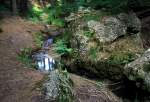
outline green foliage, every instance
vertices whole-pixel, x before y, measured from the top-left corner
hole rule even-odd
[[[36,66],[35,65],[32,61],[31,56],[32,48],[25,48],[23,49],[22,49],[20,54],[18,54],[17,59],[21,61],[25,66],[26,64],[26,66],[31,68],[32,66],[32,68]]]
[[[54,19],[52,23],[54,25],[61,27],[63,27],[65,24],[63,20],[58,18],[59,19]]]
[[[68,74],[67,70],[63,71],[61,71],[59,75],[59,79],[60,83],[59,86],[60,90],[59,88],[59,94],[58,101],[61,102],[73,102],[73,97],[74,99],[73,95],[73,91],[72,90],[73,83],[70,78],[69,73]]]
[[[85,31],[84,30],[84,34],[85,36],[90,38],[93,37],[94,33],[94,30],[93,32],[89,30]]]
[[[88,14],[89,15],[85,15],[83,18],[84,21],[88,21],[92,20],[99,21],[101,16],[100,15],[96,15]]]
[[[40,48],[41,48],[44,41],[44,38],[42,33],[40,32],[37,33],[33,35],[34,41],[37,47]]]
[[[91,48],[89,52],[90,59],[91,58],[95,60],[96,60],[97,56],[98,48]]]
[[[70,54],[72,51],[72,49],[67,47],[67,42],[65,40],[59,39],[55,42],[55,49],[57,53],[62,54]]]
[[[64,26],[64,20],[60,18],[61,14],[63,13],[61,7],[58,6],[54,7],[47,6],[43,8],[38,6],[39,5],[33,5],[31,9],[29,11],[28,16],[30,19],[31,20],[35,22],[40,22],[44,23],[51,24],[62,27]]]
[[[145,73],[146,72],[150,72],[150,64],[144,64],[143,66],[144,68]]]
[[[96,84],[99,88],[104,88],[105,86],[103,81],[99,80],[98,81],[97,79]]]
[[[0,11],[8,11],[8,8],[4,5],[0,4]]]
[[[106,8],[113,12],[119,12],[125,10],[127,10],[128,6],[127,7],[128,1],[129,0],[90,0],[89,5],[90,5],[94,8]]]
[[[128,53],[118,52],[114,52],[116,53],[112,53],[112,54],[109,58],[109,60],[108,58],[109,63],[119,65],[123,65],[128,63],[134,60],[135,59],[135,55],[132,53]]]

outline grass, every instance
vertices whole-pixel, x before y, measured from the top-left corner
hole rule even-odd
[[[69,73],[68,74],[67,70],[63,70],[65,71],[61,71],[59,75],[59,79],[60,83],[59,88],[60,88],[59,91],[60,89],[59,93],[58,102],[74,102],[73,99],[74,101],[73,93],[72,89],[73,83],[70,78]]]
[[[17,59],[19,60],[25,65],[30,68],[34,68],[35,66],[35,65],[32,60],[31,57],[32,48],[26,48],[22,49],[22,50],[20,54],[18,54]]]
[[[41,48],[44,42],[44,37],[42,33],[40,32],[37,33],[33,35],[34,41],[37,47],[40,48]]]
[[[116,53],[112,53],[108,60],[109,63],[119,65],[123,65],[128,63],[132,61],[134,61],[135,57],[136,56],[132,53],[126,52],[114,52]]]

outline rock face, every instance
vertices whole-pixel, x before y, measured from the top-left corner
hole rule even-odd
[[[143,55],[134,61],[128,64],[124,67],[125,72],[124,72],[129,79],[137,82],[140,86],[141,87],[144,89],[146,89],[150,91],[150,50],[147,50]]]
[[[140,21],[136,16],[134,13],[128,13],[130,14],[122,13],[121,14],[114,16],[109,16],[103,17],[101,21],[91,20],[87,21],[83,21],[82,18],[78,18],[74,21],[70,21],[73,26],[68,27],[72,29],[72,35],[71,44],[72,48],[75,48],[82,56],[87,55],[87,54],[90,50],[90,48],[95,48],[95,44],[97,43],[98,47],[100,43],[109,43],[116,40],[117,39],[121,36],[126,35],[130,32],[131,33],[138,34],[136,33],[140,32],[141,26]]]
[[[89,28],[95,31],[96,38],[101,42],[103,43],[108,42],[114,41],[114,40],[123,35],[125,35],[129,32],[136,33],[140,31],[141,27],[141,23],[140,21],[134,13],[128,13],[130,14],[122,13],[118,15],[113,17],[114,16],[110,17],[105,17],[102,22],[95,21],[93,20],[87,22],[89,23],[87,23]]]
[[[100,41],[98,42],[106,43],[104,42],[109,42],[113,41],[118,38],[118,37],[126,34],[127,27],[118,19],[114,17],[109,17],[105,19],[104,22],[105,23],[96,22],[98,21],[93,21],[93,20],[88,22],[88,26],[89,28],[94,30],[95,32],[96,38]]]
[[[118,19],[127,26],[127,30],[131,33],[134,33],[142,31],[141,30],[141,22],[138,17],[137,17],[135,13],[131,12],[127,13],[129,14],[123,13],[121,13],[118,15],[117,16]]]
[[[130,55],[133,54],[133,55],[137,53],[139,51],[139,47],[137,42],[139,42],[138,36],[137,32],[140,31],[140,22],[139,20],[134,13],[129,14],[123,13],[122,14],[111,16],[105,16],[100,20],[91,19],[89,20],[85,20],[86,16],[83,15],[85,14],[79,14],[84,17],[78,17],[78,14],[76,14],[75,18],[68,21],[70,23],[69,28],[71,31],[72,36],[70,40],[70,44],[76,53],[77,56],[74,56],[77,58],[79,67],[82,68],[86,68],[90,73],[91,71],[95,73],[95,75],[102,76],[108,75],[105,77],[113,76],[112,79],[121,79],[123,70],[123,66],[120,67],[118,63],[123,63],[130,62],[132,59]],[[127,35],[129,31],[135,30],[134,31],[130,33],[134,34],[133,33],[136,35]],[[114,60],[115,64],[111,65],[110,65],[109,61],[110,61]],[[123,36],[126,35],[125,37],[121,37],[119,36]],[[76,63],[77,62],[72,62],[72,63]],[[131,37],[126,37],[129,36]]]

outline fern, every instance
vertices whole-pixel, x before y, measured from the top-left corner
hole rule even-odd
[[[55,45],[55,49],[57,53],[62,54],[70,54],[72,51],[72,49],[67,47],[66,42],[64,40],[60,40],[60,39],[56,41]]]

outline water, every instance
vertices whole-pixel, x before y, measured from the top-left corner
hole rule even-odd
[[[37,53],[33,55],[33,58],[37,66],[38,70],[49,72],[49,71],[53,71],[54,70],[56,66],[56,62],[54,58],[48,54],[48,49],[51,45],[53,43],[53,39],[51,38],[50,38],[44,42],[42,49],[42,51],[40,51]]]
[[[50,71],[54,70],[56,66],[56,62],[54,58],[47,54],[42,52],[40,52],[38,53],[34,55],[33,54],[33,58],[36,64],[38,69],[42,71]]]

